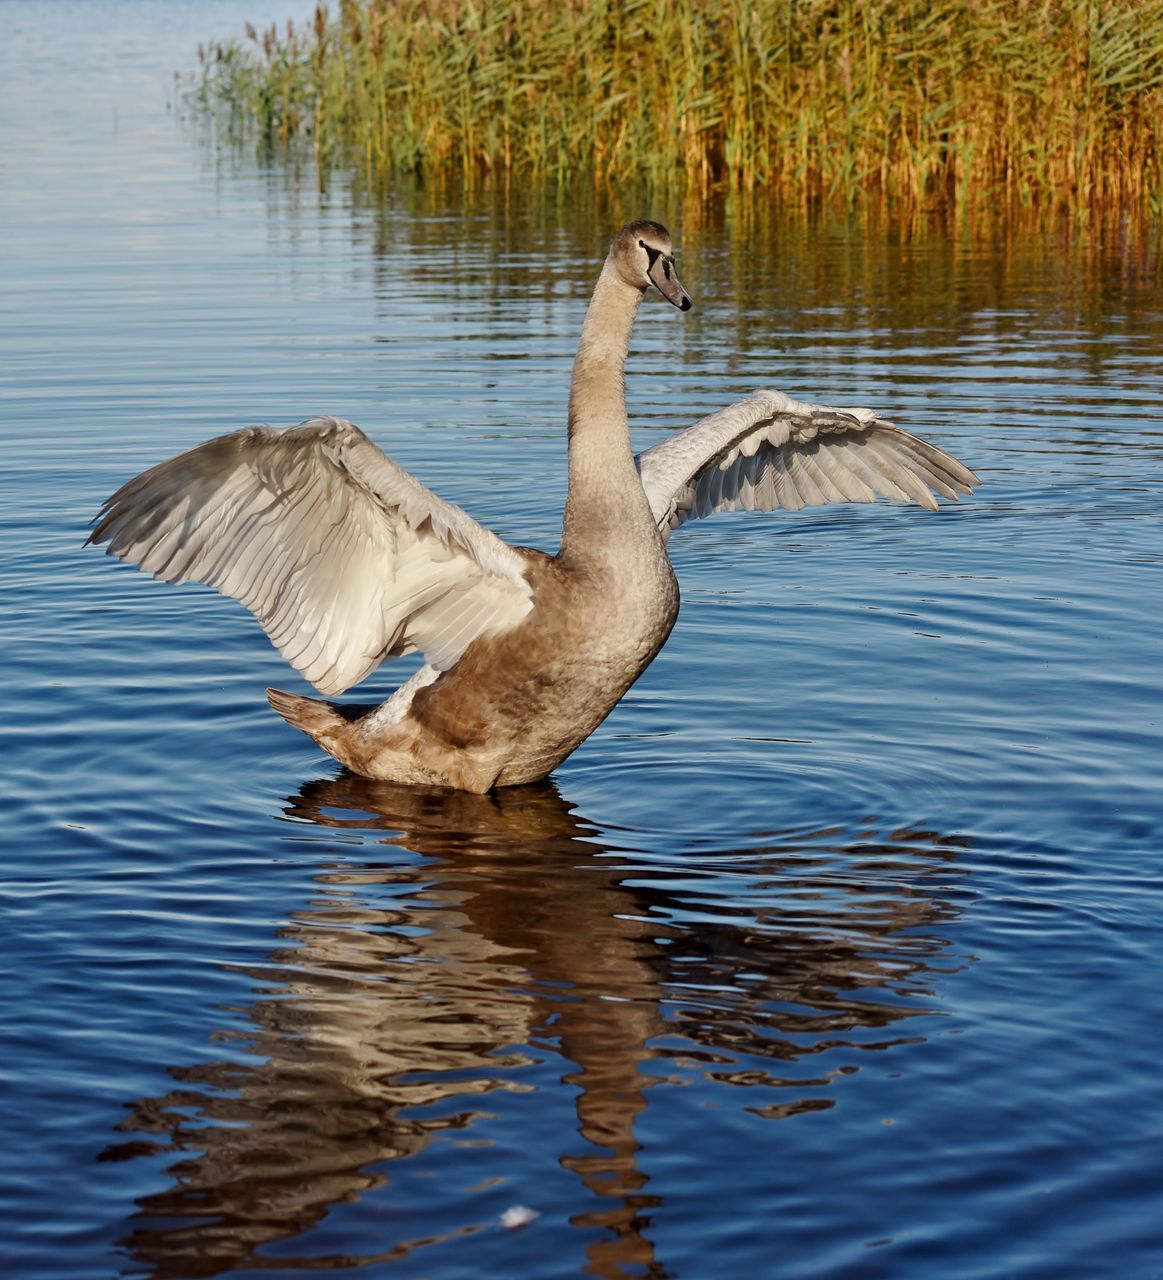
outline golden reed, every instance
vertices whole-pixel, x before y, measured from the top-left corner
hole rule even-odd
[[[475,181],[511,175],[567,183],[625,181],[678,185],[687,193],[755,192],[787,205],[886,203],[903,211],[997,209],[1163,214],[1163,5],[1156,0],[596,0],[344,0],[334,16],[321,6],[310,26],[272,29],[205,49],[190,94],[193,105],[234,137],[254,132],[270,144],[311,146],[319,166],[358,163],[372,176],[408,171]]]

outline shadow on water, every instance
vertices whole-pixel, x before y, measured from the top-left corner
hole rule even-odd
[[[387,1188],[391,1163],[417,1156],[437,1138],[471,1133],[486,1114],[470,1100],[502,1090],[511,1097],[564,1083],[576,1091],[576,1122],[551,1155],[581,1183],[585,1208],[569,1217],[584,1266],[596,1276],[664,1275],[650,1237],[652,1195],[635,1128],[653,1086],[692,1081],[708,1089],[759,1084],[787,1099],[751,1111],[770,1120],[833,1106],[827,1093],[854,1065],[796,1071],[796,1063],[835,1049],[882,1050],[924,1039],[892,1026],[932,1012],[933,977],[949,971],[947,928],[957,913],[945,895],[958,880],[957,842],[914,829],[838,844],[836,832],[765,837],[755,847],[658,863],[615,852],[549,783],[482,796],[404,788],[347,776],[309,783],[285,808],[307,842],[342,850],[346,832],[355,853],[318,867],[318,895],[298,912],[266,966],[244,969],[254,995],[239,1059],[170,1068],[177,1085],[163,1096],[139,1099],[119,1128],[142,1136],[107,1148],[102,1160],[180,1152],[168,1190],[142,1198],[122,1247],[153,1276],[211,1276],[247,1266],[335,1269],[407,1257],[413,1250],[483,1228],[481,1220],[421,1239],[401,1239],[366,1252],[288,1257],[286,1243],[316,1227],[334,1209]],[[277,1261],[261,1252],[280,1241]],[[370,833],[378,854],[365,858]]]

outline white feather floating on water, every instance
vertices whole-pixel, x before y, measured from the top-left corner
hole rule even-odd
[[[506,1229],[515,1230],[528,1225],[537,1219],[540,1215],[538,1211],[523,1205],[516,1205],[505,1210],[500,1216],[500,1225]]]

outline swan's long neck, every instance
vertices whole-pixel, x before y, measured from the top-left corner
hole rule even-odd
[[[627,530],[652,521],[631,450],[625,392],[624,367],[634,322],[643,292],[622,279],[611,257],[606,260],[589,305],[574,366],[569,405],[568,493],[563,525],[562,556],[601,555],[626,536]]]

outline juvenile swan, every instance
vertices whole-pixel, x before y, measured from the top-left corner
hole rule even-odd
[[[692,305],[676,274],[670,234],[654,221],[623,226],[612,243],[586,313],[573,372],[568,419],[568,488],[560,551],[554,556],[503,542],[401,469],[357,427],[339,418],[314,418],[283,431],[252,427],[211,441],[131,479],[105,503],[90,540],[166,582],[199,581],[235,598],[252,611],[282,655],[325,696],[343,693],[389,657],[420,651],[428,663],[377,708],[342,708],[320,700],[269,689],[273,708],[349,768],[367,777],[480,791],[544,778],[596,729],[652,660],[675,624],[680,597],[665,545],[672,531],[690,519],[742,508],[764,511],[887,496],[937,509],[933,491],[949,499],[970,492],[978,477],[951,456],[864,409],[838,409],[800,403],[777,391],[758,391],[635,456],[631,451],[623,372],[636,310],[651,285],[682,312]]]

